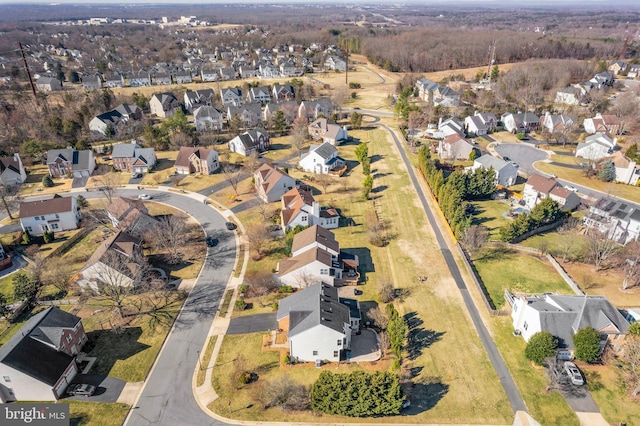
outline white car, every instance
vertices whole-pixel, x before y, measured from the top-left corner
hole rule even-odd
[[[149,200],[153,197],[147,194],[139,194],[138,197],[139,200]]]
[[[578,189],[574,186],[570,185],[566,185],[568,186],[565,186],[565,190],[566,189],[572,192],[578,192]]]
[[[574,363],[570,361],[566,361],[564,364],[564,369],[570,380],[572,384],[579,386],[584,385],[584,380],[579,369]]]

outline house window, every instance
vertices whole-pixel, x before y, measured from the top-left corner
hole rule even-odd
[[[333,357],[336,358],[339,356],[339,351],[334,351],[333,353]]]
[[[327,269],[321,269],[320,272],[321,275],[327,275],[329,274],[329,270]]]
[[[26,227],[28,232],[32,233],[33,232],[32,227],[28,226]]]
[[[307,216],[302,216],[301,221],[306,222],[307,220]]]
[[[45,216],[40,216],[41,220],[45,220]]]
[[[41,220],[40,219],[39,216],[36,216],[35,219],[37,221]]]
[[[337,346],[341,346],[342,344],[342,339],[338,339],[337,342]]]
[[[317,356],[318,355],[318,351],[316,350],[313,351],[313,356]]]
[[[73,338],[71,334],[68,334],[66,338],[68,344],[69,343],[73,340]]]
[[[59,219],[59,214],[55,214],[55,218],[58,219]]]
[[[526,321],[525,321],[523,325],[524,330],[528,330],[528,325]]]
[[[52,229],[56,229],[60,228],[58,226],[58,224],[54,223],[52,225],[51,223],[51,227]]]
[[[11,381],[10,377],[8,376],[3,376],[4,381],[8,383],[12,382]]]

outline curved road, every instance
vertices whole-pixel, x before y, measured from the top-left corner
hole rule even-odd
[[[233,271],[236,254],[236,244],[234,232],[226,229],[225,220],[218,212],[198,199],[176,193],[144,189],[145,193],[152,195],[154,201],[167,204],[186,212],[199,222],[207,234],[219,239],[219,244],[213,248],[209,248],[203,268],[181,311],[167,340],[152,369],[137,403],[125,423],[132,426],[145,425],[162,425],[173,426],[224,425],[202,411],[196,402],[192,388],[192,378],[198,362],[198,353],[203,347],[224,292],[227,283]],[[116,195],[135,198],[141,191],[125,189],[117,191]],[[104,196],[97,192],[81,193],[87,198],[98,198]]]
[[[527,411],[523,400],[497,348],[480,317],[478,310],[470,294],[462,277],[458,266],[436,222],[432,212],[428,205],[427,201],[401,143],[394,132],[387,125],[379,124],[391,134],[414,187],[436,237],[440,250],[462,296],[467,309],[484,347],[506,393],[514,411]]]

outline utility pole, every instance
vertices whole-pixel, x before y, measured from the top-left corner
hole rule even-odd
[[[18,42],[25,70],[29,79],[30,86],[35,99],[37,100],[36,89],[34,85],[30,71],[26,61],[23,48],[21,42]]]
[[[347,43],[346,47],[346,68],[345,79],[345,83],[348,87],[348,80],[349,62],[349,48]],[[348,42],[344,42],[346,43]]]

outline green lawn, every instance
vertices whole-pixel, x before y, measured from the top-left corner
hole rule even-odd
[[[130,407],[129,405],[120,403],[99,403],[79,401],[63,401],[70,404],[70,425],[75,426],[120,426],[124,421]]]
[[[505,303],[503,295],[505,290],[529,293],[557,292],[561,294],[572,294],[571,290],[561,277],[549,263],[534,256],[515,251],[492,248],[486,248],[474,257],[474,265],[484,283],[490,298],[497,309],[501,309]]]
[[[6,299],[9,303],[13,302],[14,298],[14,287],[12,281],[14,274],[11,274],[0,279],[0,294],[4,295]]]
[[[218,336],[210,337],[206,348],[204,352],[200,354],[199,369],[197,376],[196,386],[202,386],[204,383],[206,375],[207,367],[208,366],[216,343]]]
[[[592,395],[606,420],[612,424],[620,424],[635,425],[640,424],[640,405],[637,400],[633,400],[627,392],[620,388],[619,378],[615,367],[611,365],[605,367],[599,366],[589,366],[581,365],[582,370],[586,377],[586,381]]]
[[[497,200],[474,201],[472,204],[476,210],[476,214],[473,217],[472,224],[485,226],[489,229],[490,240],[498,240],[499,232],[499,228],[510,222],[511,221],[502,215],[510,209],[508,202]]]

